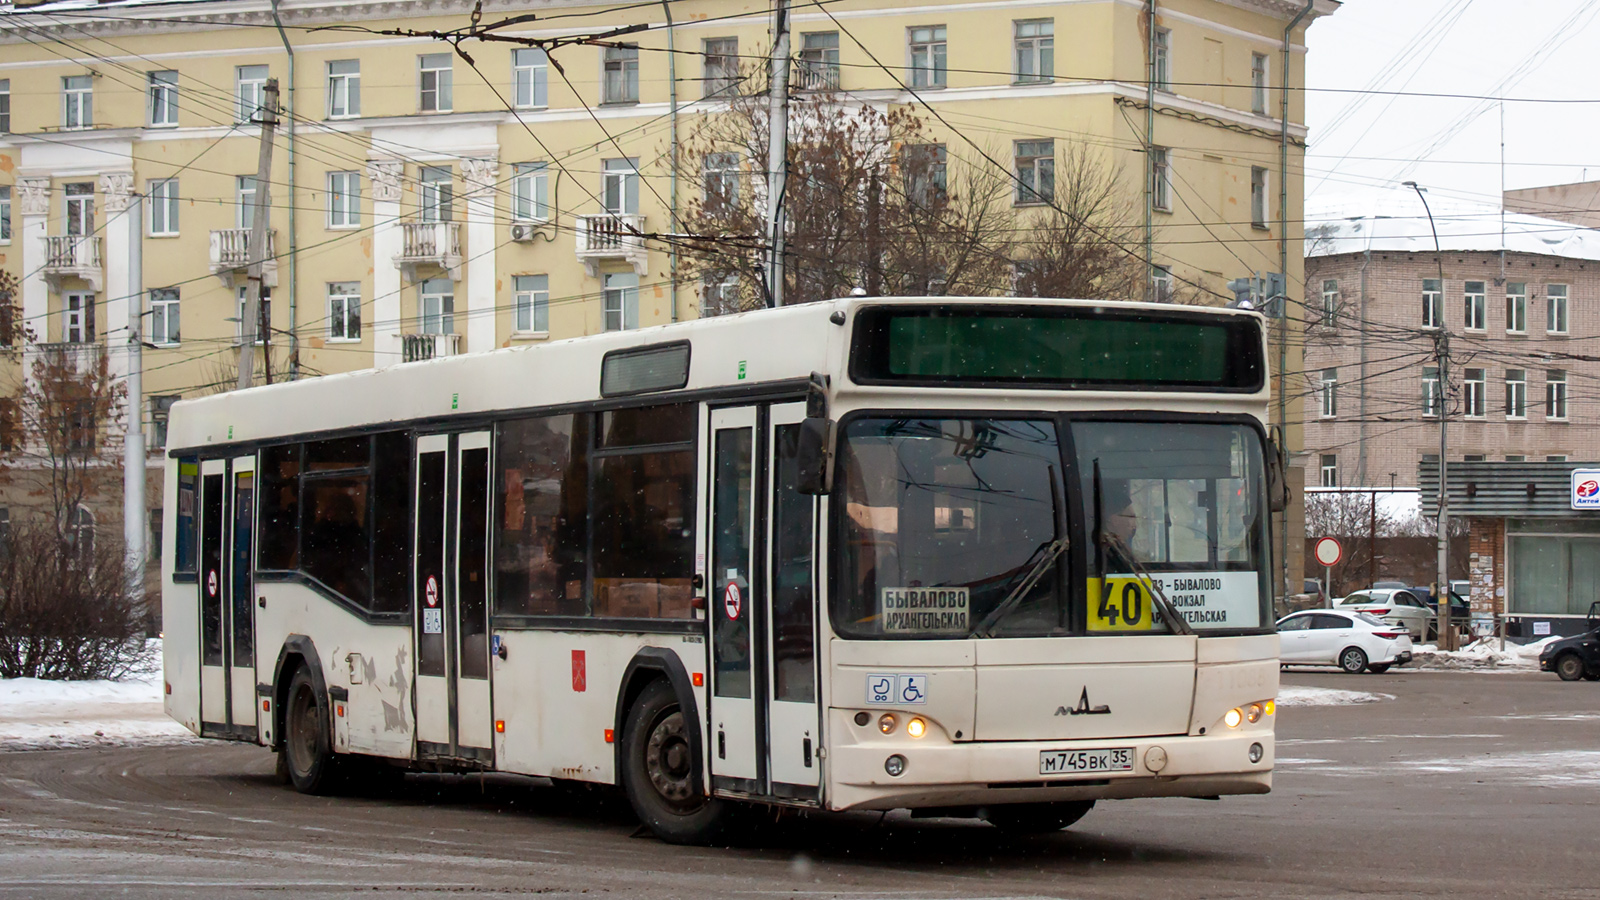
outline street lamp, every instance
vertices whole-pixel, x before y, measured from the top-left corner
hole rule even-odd
[[[1450,627],[1450,611],[1448,570],[1447,432],[1448,406],[1446,401],[1448,380],[1448,334],[1444,311],[1444,277],[1442,267],[1442,252],[1435,223],[1423,189],[1414,181],[1407,181],[1402,184],[1414,190],[1423,204],[1428,217],[1435,245],[1439,279],[1439,307],[1437,313],[1436,355],[1439,371],[1439,441],[1437,542],[1438,552],[1435,597],[1438,604],[1437,623],[1439,646],[1446,650],[1454,649],[1454,634]]]

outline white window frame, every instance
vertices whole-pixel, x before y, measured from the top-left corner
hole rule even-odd
[[[1463,387],[1463,417],[1467,419],[1481,419],[1485,417],[1487,379],[1485,368],[1468,368],[1464,370]]]
[[[1423,279],[1422,296],[1423,306],[1422,329],[1436,329],[1442,326],[1443,317],[1443,283],[1438,279],[1428,279]],[[1435,285],[1433,289],[1428,288],[1430,284]]]
[[[1565,284],[1546,284],[1545,289],[1547,304],[1547,334],[1567,334],[1569,329],[1569,286]]]
[[[1527,383],[1526,370],[1520,369],[1508,369],[1505,376],[1506,394],[1506,417],[1510,420],[1525,420],[1527,416]]]
[[[546,222],[549,217],[548,190],[548,164],[544,162],[528,162],[515,165],[511,185],[511,219],[517,222]]]
[[[1338,488],[1338,467],[1336,454],[1320,454],[1319,462],[1320,470],[1320,485],[1323,487]]]
[[[1439,414],[1441,400],[1439,370],[1437,366],[1431,367],[1424,366],[1422,380],[1422,415],[1426,418],[1436,418]]]
[[[340,230],[358,228],[361,223],[361,188],[359,171],[336,171],[326,173],[327,201],[327,229],[332,230]]]
[[[727,273],[720,280],[708,276],[702,281],[701,315],[706,317],[731,314],[739,312],[741,279],[737,273]]]
[[[602,105],[638,104],[640,98],[639,87],[639,47],[633,44],[619,44],[602,47],[602,62]]]
[[[425,334],[449,334],[455,332],[454,311],[454,285],[449,279],[431,279],[423,282],[419,287],[418,313],[419,332]]]
[[[631,272],[623,273],[608,273],[603,276],[602,307],[602,331],[622,331],[638,329],[639,301],[638,276]]]
[[[424,113],[447,113],[453,111],[453,56],[447,52],[418,55],[418,110]]]
[[[1486,300],[1486,282],[1480,281],[1466,281],[1463,288],[1465,331],[1487,331]]]
[[[327,118],[334,119],[359,118],[361,114],[360,86],[361,82],[360,63],[359,59],[328,60],[327,67]],[[336,71],[336,67],[347,68],[353,67],[353,71]]]
[[[1322,283],[1321,306],[1321,324],[1330,326],[1334,324],[1337,316],[1339,303],[1339,288],[1337,279],[1324,279]]]
[[[1053,48],[1053,19],[1013,20],[1014,62],[1013,82],[1019,84],[1048,83],[1054,81]]]
[[[88,236],[95,234],[95,217],[94,184],[90,182],[72,182],[63,185],[65,233],[69,235],[78,236]]]
[[[255,339],[253,346],[265,346],[268,336],[261,327],[260,317],[264,317],[270,330],[272,318],[271,313],[271,289],[263,289],[262,295],[258,297],[259,308]],[[248,285],[237,285],[236,290],[237,313],[235,319],[235,346],[243,337],[243,324],[247,302]]]
[[[1564,370],[1546,370],[1546,420],[1563,422],[1568,420],[1568,372]]]
[[[512,100],[516,109],[544,109],[548,103],[548,58],[545,49],[534,47],[512,49]]]
[[[1259,53],[1252,53],[1252,70],[1251,74],[1252,82],[1252,112],[1259,115],[1267,115],[1268,87],[1270,72],[1270,58],[1267,54]]]
[[[1268,199],[1268,189],[1269,170],[1265,167],[1253,166],[1251,170],[1251,205],[1252,227],[1258,229],[1269,229],[1270,207]]]
[[[1327,419],[1335,418],[1337,414],[1337,395],[1338,385],[1337,368],[1326,368],[1321,371],[1320,382],[1318,392],[1320,418]]]
[[[1155,302],[1162,303],[1171,302],[1173,291],[1174,280],[1169,268],[1164,266],[1152,266],[1150,272],[1152,287],[1152,298]]]
[[[179,182],[177,178],[166,178],[147,181],[147,191],[149,207],[148,228],[148,237],[171,237],[179,235],[179,217],[180,213],[179,192]]]
[[[0,79],[0,134],[11,132],[11,95],[9,78]]]
[[[732,96],[737,95],[740,82],[740,65],[738,39],[735,35],[704,39],[702,43],[703,73],[703,97]]]
[[[514,332],[522,336],[546,336],[549,332],[549,288],[548,275],[537,274],[533,275],[518,275],[513,277],[514,297]]]
[[[1046,205],[1054,201],[1054,139],[1035,140],[1017,141],[1014,145],[1014,163],[1018,180],[1014,194],[1014,206]],[[1047,180],[1049,184],[1049,191],[1040,189]]]
[[[837,90],[840,86],[840,43],[838,30],[801,33],[801,48],[796,57],[796,68],[798,76],[796,88],[800,90]]]
[[[948,70],[948,46],[946,25],[911,26],[907,30],[907,51],[910,86],[914,89],[938,89],[946,86]]]
[[[703,160],[702,179],[703,202],[709,207],[715,204],[718,209],[736,208],[739,202],[742,171],[741,159],[737,151],[723,151],[706,154]]]
[[[1168,148],[1151,146],[1150,151],[1150,184],[1152,208],[1157,211],[1171,212],[1171,187],[1170,152]]]
[[[178,126],[178,72],[173,69],[148,72],[148,90],[149,98],[148,123],[150,127],[174,127]]]
[[[1561,462],[1563,463],[1568,461],[1568,456],[1564,454],[1559,454],[1557,455],[1548,455],[1544,458],[1546,462]]]
[[[637,158],[603,159],[601,199],[607,213],[614,215],[638,215],[640,179]]]
[[[361,339],[361,310],[362,300],[359,282],[329,282],[327,286],[328,296],[328,343],[359,343]]]
[[[236,179],[236,228],[247,229],[253,227],[253,212],[256,198],[258,194],[255,176],[251,175],[238,175]]]
[[[236,105],[235,116],[238,123],[250,123],[256,121],[256,116],[263,108],[266,82],[270,76],[270,69],[268,65],[253,64],[236,67],[235,101]]]
[[[150,326],[148,338],[152,344],[165,347],[178,346],[181,341],[181,295],[178,287],[150,289]]]
[[[1170,92],[1172,88],[1171,69],[1171,30],[1167,28],[1156,28],[1154,34],[1154,41],[1155,51],[1153,65],[1153,81],[1156,89]]]
[[[64,342],[76,344],[93,343],[96,338],[95,315],[96,295],[92,292],[68,292],[63,296],[62,307],[62,338]]]
[[[93,75],[62,76],[62,128],[69,130],[92,128],[93,124]]]
[[[418,221],[425,223],[437,223],[453,221],[454,205],[453,173],[449,167],[423,166],[419,171],[418,194],[419,198]]]
[[[1506,288],[1506,333],[1511,334],[1525,334],[1527,330],[1526,314],[1527,310],[1527,298],[1526,283],[1514,282],[1508,282]]]
[[[0,244],[10,244],[12,237],[12,189],[10,185],[0,186]]]

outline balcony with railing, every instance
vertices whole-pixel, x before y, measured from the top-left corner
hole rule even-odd
[[[221,276],[231,284],[236,276],[240,278],[250,263],[250,228],[232,228],[211,230],[210,235],[210,270],[212,274]],[[266,256],[262,267],[263,281],[269,286],[275,286],[277,268],[275,238],[275,230],[268,230]]]
[[[645,220],[643,215],[604,213],[595,215],[582,215],[577,217],[576,240],[576,256],[585,266],[590,277],[598,277],[600,263],[608,260],[628,262],[642,278],[647,270],[647,253],[643,236]]]
[[[97,370],[105,356],[106,348],[104,344],[97,342],[46,342],[33,345],[33,350],[44,363],[46,367],[64,373],[88,374]]]
[[[415,362],[444,357],[460,355],[460,335],[453,333],[409,333],[401,335],[402,343],[402,361],[407,362]]]
[[[457,222],[419,222],[400,222],[402,231],[401,252],[393,259],[396,265],[409,273],[415,280],[415,270],[420,266],[431,266],[446,270],[452,280],[459,281],[462,262],[461,224]]]
[[[799,58],[794,61],[791,76],[791,89],[801,91],[838,91],[840,84],[840,71],[838,63],[821,60]]]
[[[42,274],[55,290],[60,291],[62,278],[75,277],[88,282],[93,290],[99,292],[103,287],[103,267],[100,236],[94,235],[50,235],[43,237],[45,248],[45,259]]]

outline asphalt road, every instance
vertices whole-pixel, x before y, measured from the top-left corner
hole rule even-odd
[[[1393,695],[1381,704],[1281,709],[1275,790],[1267,796],[1198,800],[1143,800],[1104,803],[1070,831],[1034,839],[1010,839],[979,823],[872,815],[819,816],[774,827],[735,849],[677,848],[639,835],[625,805],[599,797],[571,797],[533,780],[413,777],[395,792],[329,798],[303,797],[273,782],[271,756],[261,749],[219,744],[0,753],[0,898],[385,897],[458,893],[659,898],[751,896],[913,898],[1484,897],[1595,898],[1600,891],[1600,682],[1561,683],[1549,675],[1409,672],[1361,676],[1290,672],[1284,685],[1356,689]]]

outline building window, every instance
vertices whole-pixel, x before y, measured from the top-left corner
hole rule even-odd
[[[178,288],[159,288],[150,290],[150,342],[159,345],[178,345],[181,339],[180,324],[180,293]]]
[[[1485,282],[1479,281],[1467,281],[1464,286],[1465,326],[1467,330],[1486,331],[1486,293]]]
[[[603,50],[603,91],[602,102],[610,104],[627,103],[636,103],[639,99],[638,48],[634,45],[607,46]]]
[[[176,126],[178,122],[178,72],[171,70],[150,72],[148,75],[149,103],[149,124],[153,127],[163,127]]]
[[[420,171],[419,184],[419,213],[420,221],[426,223],[450,222],[453,217],[453,185],[451,169],[447,167],[423,166]]]
[[[1334,418],[1337,414],[1337,368],[1322,369],[1319,391],[1320,417],[1325,418]]]
[[[1015,163],[1018,180],[1015,198],[1016,205],[1052,203],[1054,194],[1054,161],[1052,140],[1020,141],[1015,144]]]
[[[703,175],[704,205],[709,210],[727,210],[738,208],[741,171],[739,154],[735,152],[718,152],[706,154],[703,164]]]
[[[63,338],[66,343],[94,343],[96,333],[95,310],[95,295],[91,293],[67,293],[64,303]]]
[[[1568,456],[1563,454],[1559,455],[1548,455],[1544,458],[1546,462],[1568,462]]]
[[[94,184],[90,182],[75,182],[64,185],[66,233],[72,236],[91,236],[95,231],[94,196]]]
[[[1053,80],[1053,19],[1014,21],[1015,79],[1018,83],[1048,82]]]
[[[1441,406],[1441,397],[1439,371],[1438,367],[1423,367],[1422,386],[1422,414],[1426,417],[1435,417],[1439,415]]]
[[[545,162],[516,163],[512,180],[512,220],[520,222],[543,221],[549,219],[548,200],[548,166]]]
[[[1440,328],[1443,320],[1442,305],[1442,282],[1437,279],[1424,279],[1422,291],[1422,328]]]
[[[802,90],[835,90],[840,86],[839,69],[839,36],[837,32],[814,32],[802,35],[802,42],[796,69],[797,83],[795,87]]]
[[[1337,454],[1320,454],[1320,483],[1322,487],[1339,487],[1337,460]]]
[[[349,228],[359,226],[361,203],[359,172],[327,172],[328,216],[328,228]]]
[[[703,43],[703,96],[708,97],[737,94],[740,80],[738,49],[738,39],[734,37],[708,38]]]
[[[328,107],[327,114],[329,118],[353,118],[361,115],[360,96],[360,60],[334,60],[327,63],[328,83]]]
[[[1509,282],[1506,286],[1506,332],[1517,334],[1526,333],[1526,284],[1519,282]]]
[[[419,109],[423,112],[450,112],[453,107],[452,89],[453,85],[453,62],[451,54],[450,53],[419,55]]]
[[[1567,372],[1563,370],[1548,370],[1546,376],[1546,407],[1545,414],[1547,419],[1557,421],[1565,421],[1568,416]]]
[[[163,449],[167,446],[168,438],[168,424],[172,406],[181,399],[181,395],[152,395],[149,400],[152,424],[152,436],[155,449]],[[154,544],[159,546],[160,542],[158,537]]]
[[[605,274],[603,281],[603,330],[608,331],[630,330],[638,328],[638,276],[630,272]]]
[[[911,83],[912,88],[940,88],[946,86],[947,74],[947,51],[946,26],[931,26],[913,27],[908,31]]]
[[[517,48],[512,52],[513,72],[513,98],[515,106],[520,109],[537,109],[547,107],[548,77],[548,58],[543,48]]]
[[[71,515],[71,522],[67,534],[67,542],[77,559],[87,562],[93,558],[95,533],[95,520],[91,511],[83,505],[78,505]],[[76,427],[81,432],[88,430],[82,437],[75,437],[72,443],[74,449],[92,449],[95,444],[92,425],[86,425],[80,422]]]
[[[93,124],[92,95],[93,76],[88,75],[62,77],[63,97],[63,110],[62,127],[68,129],[90,128]]]
[[[915,205],[926,208],[943,203],[947,197],[947,148],[942,144],[915,144],[906,146],[902,151],[900,164],[902,169],[905,195]]]
[[[615,215],[636,215],[638,211],[639,185],[638,160],[634,158],[604,159],[602,177],[602,200],[606,212]]]
[[[1488,460],[1485,454],[1465,454],[1463,457],[1463,462],[1471,463],[1472,462],[1484,462]]]
[[[1150,187],[1153,208],[1160,211],[1171,211],[1171,195],[1169,153],[1168,148],[1150,147]]]
[[[7,133],[11,132],[10,113],[10,100],[11,100],[9,79],[0,79],[0,133]]]
[[[1527,391],[1526,370],[1518,369],[1507,369],[1505,379],[1506,413],[1507,419],[1525,419],[1527,415]]]
[[[1485,370],[1480,368],[1467,368],[1464,374],[1464,417],[1469,418],[1482,418],[1485,414],[1485,397],[1486,381]]]
[[[519,275],[514,277],[515,301],[515,330],[524,333],[548,333],[549,295],[547,275]]]
[[[1504,458],[1506,462],[1526,462],[1526,456],[1521,454],[1507,454]]]
[[[700,312],[703,317],[731,314],[741,311],[742,305],[740,291],[741,282],[738,274],[728,274],[721,277],[706,277],[702,287],[702,300]]]
[[[241,175],[236,177],[236,228],[252,228],[256,194],[256,180],[254,176]]]
[[[329,327],[328,336],[330,341],[359,341],[361,337],[361,299],[359,282],[328,283],[328,313]]]
[[[265,65],[251,65],[236,67],[236,120],[242,123],[257,122],[265,101],[265,87],[269,74],[269,67]]]
[[[1171,302],[1173,293],[1173,277],[1169,268],[1161,266],[1151,266],[1152,298],[1155,302],[1162,303]]]
[[[1251,78],[1252,90],[1252,112],[1261,115],[1265,115],[1267,111],[1267,88],[1269,59],[1266,54],[1252,53],[1252,62]]]
[[[1153,80],[1157,89],[1166,90],[1171,90],[1171,29],[1157,28],[1154,33]]]
[[[175,178],[148,181],[149,223],[149,232],[151,236],[176,236],[179,231],[179,181]]]
[[[1339,305],[1339,294],[1338,283],[1336,279],[1327,279],[1322,282],[1321,324],[1330,326],[1334,324]]]
[[[263,287],[258,302],[258,313],[256,318],[254,346],[263,346],[270,332],[271,314],[271,288]],[[237,310],[235,339],[238,341],[243,339],[243,324],[245,320],[248,301],[248,286],[239,284],[236,289]]]
[[[453,298],[453,283],[448,279],[431,279],[423,282],[420,288],[420,332],[424,334],[447,334],[454,333]]]
[[[1269,212],[1267,198],[1267,184],[1268,170],[1263,167],[1251,167],[1251,205],[1252,227],[1266,229]]]
[[[1546,286],[1546,294],[1548,303],[1547,320],[1547,332],[1553,334],[1566,334],[1568,330],[1568,286],[1560,284],[1551,284]]]
[[[12,207],[11,186],[0,186],[0,243],[9,243],[12,235],[12,219],[11,215]]]

